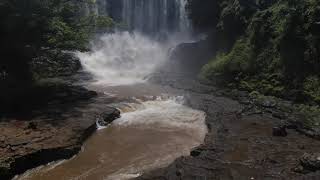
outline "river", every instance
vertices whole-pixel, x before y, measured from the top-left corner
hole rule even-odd
[[[108,105],[121,110],[121,117],[106,127],[98,126],[98,131],[86,141],[80,153],[72,159],[56,162],[31,170],[16,178],[22,180],[45,180],[95,179],[99,180],[110,179],[115,180],[130,179],[150,170],[166,166],[180,156],[189,155],[190,150],[203,142],[207,129],[205,123],[205,113],[185,106],[184,92],[182,91],[149,83],[148,77],[168,60],[168,54],[173,46],[172,42],[165,44],[155,41],[138,33],[120,32],[113,34],[107,34],[101,37],[100,41],[96,43],[91,52],[77,54],[81,61],[85,71],[93,76],[91,81],[82,81],[81,84],[92,90],[97,91],[99,95],[95,103],[105,105],[104,98],[112,97],[117,100],[113,102],[107,101]]]
[[[122,15],[122,20],[127,23],[133,31],[127,32],[117,32],[103,35],[97,40],[92,43],[90,52],[76,53],[81,61],[84,71],[92,75],[91,81],[82,81],[82,85],[99,93],[98,101],[103,102],[106,97],[113,97],[118,100],[107,105],[117,108],[121,111],[121,117],[105,128],[97,124],[98,128],[97,132],[86,141],[80,153],[71,159],[51,163],[29,171],[14,179],[27,180],[76,180],[81,179],[96,180],[119,180],[137,177],[144,172],[169,165],[173,161],[180,156],[189,155],[190,150],[203,142],[207,131],[205,120],[205,113],[188,107],[184,105],[184,92],[177,90],[148,83],[148,78],[168,61],[172,49],[178,44],[190,40],[187,28],[187,22],[184,8],[185,0],[178,0],[173,3],[167,0],[159,1],[133,1],[123,0]],[[143,26],[144,16],[148,16],[147,22],[148,26]],[[155,16],[151,17],[151,11],[158,12]],[[171,27],[172,22],[175,28]]]
[[[119,109],[122,113],[121,117],[105,128],[100,126],[96,133],[86,141],[81,152],[76,156],[71,159],[52,163],[29,171],[16,179],[35,180],[39,180],[90,179],[109,179],[116,180],[129,179],[138,176],[144,172],[157,168],[163,167],[174,161],[178,157],[189,154],[190,149],[199,145],[203,142],[205,135],[207,131],[205,123],[205,114],[200,111],[192,109],[183,105],[184,100],[183,96],[178,96],[179,91],[146,83],[141,84],[112,86],[92,84],[89,88],[102,92],[108,92],[107,96],[117,96],[118,98],[127,99],[127,101],[118,102],[110,105]]]

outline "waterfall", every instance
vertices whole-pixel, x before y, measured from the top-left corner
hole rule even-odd
[[[155,34],[172,33],[184,31],[188,31],[190,28],[188,20],[185,9],[186,1],[188,0],[97,0],[96,4],[102,9],[106,9],[108,15],[116,20],[121,22],[131,31],[137,31],[142,33],[154,35]],[[99,11],[100,13],[103,11]],[[104,1],[105,3],[101,2]]]
[[[97,14],[107,14],[114,19],[126,24],[128,31],[102,35],[99,40],[93,43],[92,48],[92,52],[88,53],[77,53],[85,70],[93,74],[95,78],[98,82],[110,85],[117,85],[130,84],[144,82],[147,76],[151,74],[167,60],[169,50],[176,45],[184,41],[189,40],[190,30],[188,20],[185,9],[186,0],[96,0],[92,6]]]
[[[119,32],[111,34],[106,34],[100,38],[100,40],[93,45],[91,53],[77,53],[77,55],[80,59],[84,69],[94,75],[94,76],[98,83],[113,85],[119,85],[140,83],[144,82],[146,77],[154,71],[166,58],[166,49],[161,43],[152,40],[139,33],[130,34],[129,32]]]

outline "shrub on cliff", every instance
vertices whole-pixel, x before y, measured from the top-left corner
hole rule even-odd
[[[218,54],[215,59],[214,59],[204,66],[203,69],[201,76],[210,79],[210,77],[214,77],[216,75],[228,76],[228,78],[233,78],[239,74],[240,73],[250,74],[254,69],[252,61],[253,53],[251,48],[249,44],[244,40],[239,39],[235,44],[233,48],[230,53],[224,54],[226,53],[218,53]]]

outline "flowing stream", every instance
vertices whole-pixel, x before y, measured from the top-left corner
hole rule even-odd
[[[90,84],[90,88],[97,91],[105,92],[106,96],[111,96],[127,100],[109,104],[111,106],[118,108],[122,113],[121,117],[106,127],[98,125],[98,131],[86,141],[81,152],[70,160],[65,160],[56,162],[31,170],[16,178],[22,180],[111,180],[125,180],[140,176],[144,172],[163,167],[168,165],[180,156],[185,156],[189,155],[190,149],[199,145],[203,142],[207,129],[205,123],[205,113],[201,111],[195,110],[183,105],[185,100],[183,96],[179,96],[181,91],[150,84],[146,82],[136,84],[111,86],[107,84],[96,83]],[[103,100],[103,94],[100,98]]]
[[[149,76],[165,63],[172,47],[186,40],[187,29],[184,33],[179,30],[185,25],[184,7],[183,0],[176,1],[158,0],[122,0],[123,11],[119,13],[125,22],[127,22],[134,31],[130,32],[119,32],[104,35],[92,44],[92,51],[88,53],[77,53],[85,70],[93,75],[94,82],[86,83],[87,88],[103,93],[99,98],[102,102],[104,96],[112,96],[122,100],[108,105],[120,109],[122,116],[107,127],[98,126],[98,131],[86,141],[81,152],[71,159],[57,162],[31,170],[16,178],[30,180],[67,180],[71,179],[106,180],[118,180],[134,178],[147,171],[165,166],[172,162],[177,158],[184,155],[189,155],[190,149],[199,145],[203,142],[207,129],[205,123],[205,113],[185,106],[182,92],[166,87],[149,84],[147,80]],[[173,20],[178,28],[173,28],[176,32],[166,38],[166,41],[158,41],[154,38],[150,37],[156,30],[170,32],[172,28],[169,21],[171,14],[176,11],[175,17],[181,21]],[[151,16],[150,12],[156,12],[157,17],[147,17],[148,26],[143,26],[143,16]],[[148,29],[153,32],[145,34]],[[113,1],[107,0],[107,4]]]
[[[189,108],[183,105],[183,97],[166,95],[163,94],[158,96],[145,96],[140,99],[134,98],[136,101],[116,103],[111,105],[120,109],[122,113],[121,118],[115,121],[108,127],[100,127],[98,131],[84,143],[83,149],[78,155],[71,159],[57,162],[31,170],[17,179],[36,180],[67,180],[71,179],[106,180],[123,180],[137,177],[144,172],[157,168],[163,167],[174,161],[177,157],[189,154],[191,148],[199,145],[203,140],[207,130],[205,124],[205,115],[203,112]],[[137,85],[109,87],[108,92],[127,92],[134,86],[138,89],[142,87],[147,88],[152,91],[154,88],[154,93],[158,93],[160,87],[152,87],[146,83]],[[131,95],[139,93],[135,90]],[[96,89],[101,87],[95,85]]]

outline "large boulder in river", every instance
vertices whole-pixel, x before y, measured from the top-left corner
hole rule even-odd
[[[100,126],[106,126],[113,122],[115,120],[119,118],[120,118],[120,112],[119,110],[114,108],[109,108],[111,109],[108,109],[99,116],[97,122]]]

